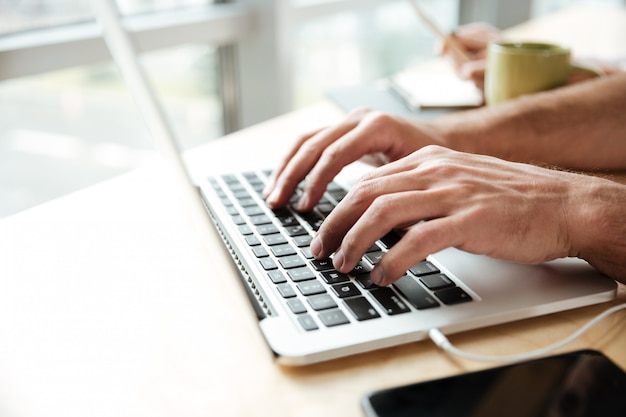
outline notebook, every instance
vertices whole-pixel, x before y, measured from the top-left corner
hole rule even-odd
[[[260,194],[266,182],[269,171],[209,173],[194,176],[196,182],[191,184],[169,126],[142,73],[127,37],[107,0],[102,0],[97,15],[102,19],[108,44],[154,136],[161,140],[161,150],[166,158],[176,161],[182,187],[197,188],[205,208],[239,272],[231,278],[240,280],[256,313],[260,330],[278,362],[287,365],[304,365],[425,339],[430,328],[436,327],[446,334],[464,331],[608,301],[616,296],[616,283],[600,274],[584,262],[576,259],[563,259],[536,266],[521,265],[470,254],[451,248],[429,256],[411,268],[396,284],[383,288],[373,285],[369,277],[370,269],[400,237],[396,232],[390,232],[370,248],[358,266],[348,275],[333,270],[331,259],[316,260],[311,257],[309,247],[312,235],[337,202],[344,198],[348,179],[340,177],[330,185],[323,199],[311,213],[298,213],[290,207],[273,211],[266,206]]]

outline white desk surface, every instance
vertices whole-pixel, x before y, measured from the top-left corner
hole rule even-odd
[[[334,416],[360,416],[359,400],[366,391],[493,366],[456,359],[438,350],[429,340],[301,368],[284,368],[275,363],[256,327],[256,320],[238,282],[235,271],[215,232],[201,221],[194,221],[173,181],[161,165],[155,164],[34,208],[0,221],[0,413],[4,416]],[[298,133],[338,120],[342,114],[329,103],[322,103],[242,131],[194,152],[193,159],[219,171],[270,165]],[[565,337],[608,306],[604,304],[455,335],[450,339],[463,349],[486,354],[514,354],[537,348]],[[626,369],[626,313],[621,312],[604,321],[566,349],[592,348],[600,350]],[[240,151],[245,157],[235,165],[228,155]],[[614,304],[626,301],[626,290],[621,285],[619,299]]]

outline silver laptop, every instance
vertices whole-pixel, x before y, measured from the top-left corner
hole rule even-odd
[[[260,330],[279,363],[290,365],[304,365],[420,340],[427,338],[429,329],[436,328],[447,334],[518,320],[612,300],[616,293],[617,284],[578,259],[563,259],[536,266],[521,265],[470,254],[451,248],[432,255],[407,271],[405,276],[388,288],[372,285],[369,275],[371,268],[400,237],[392,231],[371,247],[355,270],[346,275],[334,271],[331,260],[316,260],[311,257],[308,245],[314,232],[347,192],[341,177],[331,184],[322,200],[311,213],[299,213],[290,207],[273,211],[266,206],[260,194],[267,180],[268,171],[249,171],[207,175],[194,175],[202,200],[238,271],[240,279],[257,314]],[[161,141],[161,148],[167,158],[175,161],[180,171],[184,165],[169,127],[134,57],[132,48],[116,17],[106,15],[107,10],[99,10],[109,34],[109,47],[127,80],[152,133]],[[186,182],[190,176],[180,175]]]

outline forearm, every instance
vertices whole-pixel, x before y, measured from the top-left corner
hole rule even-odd
[[[621,282],[626,284],[626,186],[608,180],[592,177],[581,177],[579,182],[575,185],[577,192],[570,199],[567,213],[571,250],[570,255],[580,257],[605,274]]]
[[[508,160],[552,165],[581,170],[626,169],[626,73],[623,73],[513,100],[500,105],[457,113],[434,120],[432,126],[445,146],[462,151],[492,155]]]

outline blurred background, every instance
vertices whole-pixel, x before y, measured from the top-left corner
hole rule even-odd
[[[128,28],[135,33],[142,62],[185,149],[220,138],[225,134],[276,115],[320,101],[329,88],[368,83],[435,56],[435,37],[416,17],[407,0],[250,0],[226,1],[190,0],[117,0]],[[88,0],[0,0],[0,217],[7,216],[141,166],[155,158],[151,140],[139,114],[105,48]],[[624,7],[623,0],[418,0],[422,8],[447,32],[463,22],[483,20],[503,29],[523,21],[581,3],[592,3],[602,7]]]

